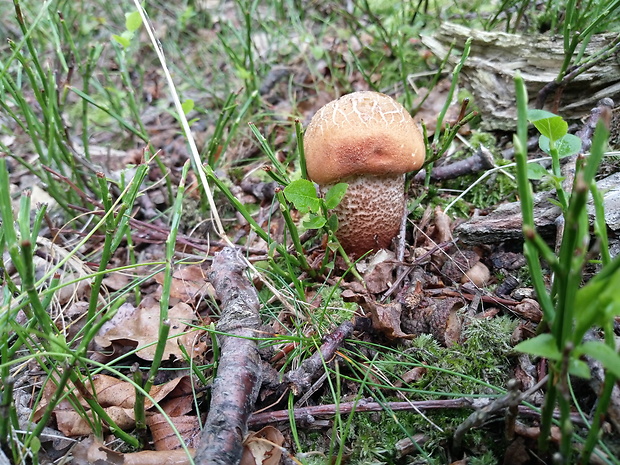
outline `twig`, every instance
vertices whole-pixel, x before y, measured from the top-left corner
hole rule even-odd
[[[472,400],[465,398],[454,399],[421,401],[380,403],[369,401],[363,399],[358,402],[344,402],[337,405],[332,404],[307,407],[295,409],[294,414],[295,420],[301,422],[308,421],[312,422],[314,416],[333,416],[337,413],[343,415],[350,414],[354,409],[356,413],[369,412],[376,412],[388,410],[397,411],[450,409],[457,408],[472,408],[473,404]],[[282,411],[265,412],[251,416],[248,421],[248,425],[254,427],[254,426],[290,420],[289,410],[280,410]]]
[[[508,384],[508,393],[505,395],[496,399],[484,407],[471,414],[468,418],[459,425],[453,436],[453,447],[459,456],[463,438],[467,431],[474,427],[479,426],[491,415],[510,407],[517,407],[522,401],[525,395],[519,391],[519,383],[515,380],[510,380]],[[539,383],[536,388],[539,389],[543,384]]]
[[[620,47],[620,34],[610,43],[608,50],[603,52],[595,58],[583,64],[574,66],[570,70],[570,72],[565,75],[561,81],[552,81],[543,86],[538,93],[535,105],[535,108],[542,109],[549,95],[554,92],[561,92],[566,86],[569,83],[579,75],[588,70],[612,56],[617,52]]]
[[[454,290],[450,288],[440,288],[438,289],[426,289],[425,292],[430,295],[435,296],[458,297],[462,297],[467,300],[471,301],[478,296],[459,290]],[[520,301],[498,297],[491,295],[483,295],[479,297],[482,302],[487,303],[501,305],[508,307],[513,307],[520,304]]]
[[[582,152],[586,152],[590,149],[592,141],[591,139],[599,119],[604,112],[608,109],[610,110],[614,108],[614,101],[610,98],[604,98],[597,102],[597,106],[592,109],[589,117],[581,129],[576,134],[582,141]]]
[[[139,231],[143,231],[144,235],[134,237],[135,242],[148,243],[161,243],[165,242],[169,234],[169,228],[157,225],[133,218],[129,218],[130,225]],[[212,252],[211,247],[225,247],[228,245],[225,241],[205,239],[179,234],[177,236],[177,243],[187,246],[204,253]],[[92,210],[72,204],[66,205],[72,209],[84,213],[89,213],[93,215],[103,216],[106,213],[102,210]],[[267,254],[267,250],[262,248],[254,248],[242,246],[238,246],[239,250],[253,254]],[[72,231],[64,229],[62,230],[76,234],[82,234],[78,231]]]
[[[341,346],[345,339],[351,336],[355,327],[351,321],[345,321],[332,333],[326,336],[325,340],[320,349],[302,363],[299,368],[290,372],[286,375],[285,380],[290,386],[292,392],[296,395],[307,390],[312,385],[312,380],[323,366],[334,357],[337,349]]]
[[[88,195],[82,190],[72,181],[68,178],[49,167],[45,165],[40,165],[44,170],[56,177],[61,181],[69,186],[82,200],[95,206],[102,209],[104,208],[102,204]]]
[[[494,167],[494,162],[493,157],[489,150],[481,146],[480,149],[473,155],[467,158],[452,163],[439,166],[432,169],[430,177],[432,181],[453,179],[465,175],[470,174],[489,169]],[[425,170],[420,170],[413,179],[417,182],[424,181],[426,174]]]
[[[527,142],[527,147],[528,151],[534,149],[538,147],[539,140],[539,136],[534,136],[530,138],[529,138]],[[511,147],[506,149],[501,152],[502,158],[505,160],[510,160],[514,158],[514,154],[515,150],[514,147]]]
[[[258,296],[254,287],[243,275],[246,266],[235,250],[227,247],[215,256],[209,278],[221,302],[221,316],[216,328],[218,332],[228,334],[218,336],[221,354],[216,378],[213,384],[211,404],[195,459],[196,465],[207,465],[216,464],[227,465],[239,463],[242,453],[242,441],[247,432],[247,421],[254,406],[261,384],[260,358],[256,343],[252,338],[256,336],[256,330],[260,324]]]

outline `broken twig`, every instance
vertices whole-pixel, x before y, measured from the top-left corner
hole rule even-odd
[[[461,176],[493,168],[494,164],[493,156],[489,150],[481,146],[473,156],[451,163],[439,166],[432,169],[430,177],[431,181],[447,180],[457,178]],[[414,181],[419,182],[424,181],[426,174],[425,170],[422,170],[416,174]]]
[[[209,278],[221,303],[221,316],[216,328],[219,334],[218,339],[221,353],[217,375],[213,384],[210,408],[195,459],[196,465],[235,464],[239,463],[242,453],[242,441],[247,432],[247,420],[254,406],[261,384],[260,358],[256,344],[253,338],[260,323],[259,312],[259,301],[254,287],[243,275],[246,266],[233,248],[225,248],[215,256]]]
[[[299,368],[288,373],[286,377],[286,381],[295,395],[305,391],[310,387],[312,380],[323,366],[334,357],[336,351],[342,344],[344,340],[352,335],[354,328],[352,321],[345,321],[332,333],[325,337],[325,341],[319,350],[303,362]]]

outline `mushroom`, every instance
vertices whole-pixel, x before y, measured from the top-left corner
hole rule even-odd
[[[405,196],[404,189],[405,173],[419,169],[425,160],[424,141],[417,125],[403,106],[385,94],[369,91],[362,91],[348,94],[323,106],[312,119],[304,134],[304,147],[308,176],[325,192],[336,183],[346,182],[348,186],[347,193],[335,210],[339,225],[336,234],[341,244],[348,253],[360,255],[372,250],[387,248],[398,233],[405,207]]]

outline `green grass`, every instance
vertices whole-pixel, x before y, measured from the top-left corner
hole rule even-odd
[[[249,260],[261,255],[250,271],[260,291],[263,323],[277,325],[278,334],[259,341],[266,351],[295,343],[279,370],[298,366],[339,323],[362,313],[359,304],[342,299],[342,284],[354,274],[330,234],[331,253],[314,265],[306,252],[319,245],[324,231],[307,240],[298,235],[299,216],[285,192],[278,195],[281,207],[269,214],[272,204],[245,203],[239,184],[248,173],[285,185],[304,176],[299,152],[300,130],[319,103],[362,87],[395,95],[410,110],[416,97],[408,75],[428,70],[429,77],[415,80],[418,85],[433,87],[442,64],[425,57],[417,35],[430,32],[442,19],[481,14],[468,24],[503,27],[499,13],[515,5],[505,1],[489,12],[487,4],[355,0],[348,10],[338,4],[290,0],[214,2],[207,10],[201,1],[145,2],[151,26],[141,24],[134,2],[13,1],[0,4],[0,37],[11,39],[0,43],[0,264],[2,288],[0,298],[0,361],[1,392],[0,445],[13,463],[39,463],[43,428],[54,423],[54,407],[67,402],[89,421],[97,438],[108,436],[102,425],[114,423],[96,397],[78,395],[79,387],[90,386],[99,372],[132,383],[135,394],[136,429],[113,428],[119,451],[147,449],[145,406],[150,386],[190,372],[196,392],[193,414],[206,411],[208,399],[202,395],[219,357],[214,325],[205,325],[206,356],[195,361],[188,355],[173,365],[166,360],[167,316],[176,302],[173,271],[213,258],[205,240],[250,247]],[[516,323],[506,316],[484,320],[470,319],[464,343],[444,349],[426,335],[406,344],[391,343],[373,335],[346,343],[337,364],[326,365],[327,379],[312,401],[330,404],[369,397],[386,405],[384,413],[336,415],[328,426],[315,432],[292,426],[288,450],[303,463],[397,463],[394,442],[423,431],[428,437],[417,453],[423,463],[443,463],[452,432],[471,412],[451,411],[421,415],[389,411],[389,401],[466,397],[497,397],[504,394],[514,355],[509,339]],[[139,359],[135,349],[117,358],[93,359],[95,335],[125,304],[137,306],[155,294],[161,311],[154,361]],[[490,205],[486,190],[494,189],[496,202],[514,195],[514,180],[502,173],[491,184],[481,183],[459,204],[459,211]],[[473,463],[490,463],[503,451],[488,448],[483,427],[466,435],[464,446]],[[15,399],[22,395],[19,386],[32,383],[28,369],[36,370],[41,384],[32,388],[28,404],[41,419],[25,427],[18,422]],[[430,158],[438,158],[457,144],[455,124],[427,139]],[[595,447],[599,424],[570,436],[566,427],[562,453],[580,442]],[[418,209],[452,202],[455,198],[425,183]],[[573,18],[574,24],[616,28],[614,20],[586,15]],[[568,64],[574,61],[573,33],[564,23],[553,26],[566,37]],[[217,314],[217,305],[207,296],[192,303],[203,316]],[[543,274],[530,250],[532,278],[544,300]],[[402,384],[402,375],[421,365],[428,371],[419,381]],[[523,8],[540,21],[559,4],[549,1],[542,13]],[[557,284],[545,305],[548,315],[563,287]],[[468,143],[491,142],[494,135],[474,133]],[[149,28],[160,39],[164,61],[147,35]],[[128,275],[121,289],[114,289],[106,278]],[[521,164],[517,169],[521,198],[527,183]],[[593,281],[595,286],[616,278],[609,271]],[[312,214],[330,219],[324,204]],[[452,188],[462,189],[475,182],[470,177]],[[46,205],[38,205],[42,198],[36,185],[49,196]],[[553,335],[565,343],[567,335],[558,331]],[[153,277],[164,272],[158,288]],[[475,127],[475,114],[465,117]],[[518,29],[514,16],[507,24]]]

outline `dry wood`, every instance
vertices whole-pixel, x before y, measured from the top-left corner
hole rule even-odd
[[[216,378],[213,384],[210,409],[195,459],[196,465],[229,465],[239,463],[242,455],[242,441],[247,432],[247,420],[254,406],[261,384],[260,358],[256,344],[253,338],[260,323],[259,314],[259,301],[254,287],[244,276],[245,265],[234,249],[227,247],[215,256],[209,277],[221,303],[221,317],[216,327],[217,331],[227,334],[218,336],[221,354]]]
[[[456,51],[461,51],[467,39],[472,38],[470,55],[461,72],[462,79],[475,97],[475,102],[484,117],[482,121],[483,130],[514,130],[516,118],[514,76],[518,70],[524,79],[530,96],[530,107],[534,108],[537,95],[544,86],[556,79],[564,57],[563,40],[547,35],[523,35],[475,30],[452,23],[445,23],[431,36],[423,36],[422,41],[436,55],[441,59],[445,58],[454,40]],[[620,63],[612,56],[578,75],[564,87],[560,108],[547,108],[557,112],[566,118],[584,116],[601,99],[607,97],[614,99],[620,95]],[[584,61],[596,54],[612,43],[618,33],[593,35],[584,53]],[[448,62],[455,66],[460,58],[460,53],[453,53]]]
[[[313,379],[317,378],[322,372],[322,368],[335,356],[337,349],[341,346],[345,339],[351,336],[355,327],[351,321],[345,321],[332,333],[326,336],[325,340],[320,349],[302,363],[299,368],[288,373],[285,379],[294,394],[297,395],[309,389]]]

